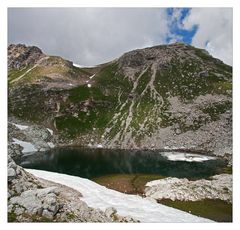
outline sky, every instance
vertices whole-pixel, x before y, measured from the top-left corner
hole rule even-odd
[[[57,55],[81,65],[90,66],[110,61],[122,55],[123,53],[134,49],[176,42],[183,42],[201,48],[208,50],[210,54],[228,64],[232,65],[232,8],[116,8],[8,8],[8,43],[34,45],[42,49],[44,53],[51,55]]]

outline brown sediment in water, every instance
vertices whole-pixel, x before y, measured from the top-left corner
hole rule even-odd
[[[150,181],[160,179],[166,178],[160,175],[142,174],[114,174],[112,175],[108,175],[95,178],[91,179],[94,181],[99,184],[111,189],[112,189],[128,194],[133,194],[144,195],[145,184]]]
[[[197,201],[181,201],[177,200],[173,201],[169,199],[163,199],[158,201],[158,203],[188,212],[188,213],[213,220],[219,222],[232,222],[232,204],[218,199],[214,200],[208,199]],[[137,174],[112,174],[114,175],[109,175],[98,177],[91,180],[110,189],[112,189],[128,194],[136,194],[141,196],[145,196],[144,191],[146,183],[153,180],[161,179],[166,178],[159,175]]]

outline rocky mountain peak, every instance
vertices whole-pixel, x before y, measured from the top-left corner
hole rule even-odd
[[[158,149],[167,148],[205,149],[220,154],[231,153],[231,116],[232,68],[210,55],[206,51],[181,43],[168,44],[130,51],[124,54],[118,59],[100,66],[91,68],[80,68],[73,66],[71,62],[67,61],[60,57],[50,56],[43,58],[34,65],[27,68],[10,70],[8,75],[9,89],[9,114],[24,120],[29,120],[44,125],[46,121],[54,127],[58,133],[62,142],[66,143],[71,140],[82,146],[96,146],[100,144],[107,148],[154,148]],[[26,50],[25,46],[21,47],[15,48]]]
[[[160,45],[147,48],[134,50],[126,53],[119,58],[120,67],[123,68],[137,68],[149,65],[156,63],[160,65],[160,66],[159,70],[164,64],[170,64],[173,59],[190,60],[196,59],[197,60],[201,59],[198,54],[199,52],[203,53],[203,55],[211,57],[211,56],[207,51],[199,49],[183,43],[172,43],[174,44],[164,45]]]
[[[175,52],[174,51],[180,48],[182,48],[183,45],[176,44],[168,46],[162,45],[161,45],[148,48],[134,50],[126,53],[122,56],[119,58],[120,66],[124,68],[125,67],[136,68],[147,64],[151,64],[154,62],[168,62],[175,56]]]
[[[197,48],[187,44],[181,43],[172,43],[174,44],[161,45],[140,49],[133,50],[122,55],[118,60],[118,64],[120,72],[124,75],[129,77],[129,79],[135,79],[135,75],[140,72],[147,68],[155,69],[155,70],[160,72],[171,69],[174,66],[178,66],[177,68],[186,68],[186,64],[184,67],[184,63],[191,66],[195,66],[201,71],[205,72],[210,69],[216,69],[225,64],[220,60],[211,56],[206,50]]]
[[[40,48],[39,48],[35,46],[27,46],[23,44],[12,44],[8,46],[8,68],[13,68],[17,69],[21,68],[25,66],[31,66],[35,64],[42,58],[45,56]]]

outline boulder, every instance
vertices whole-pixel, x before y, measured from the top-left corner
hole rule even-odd
[[[8,181],[10,181],[14,179],[17,175],[15,170],[12,168],[8,168]]]
[[[117,212],[117,210],[115,208],[111,207],[110,207],[106,209],[105,212],[106,216],[109,217],[113,217]]]

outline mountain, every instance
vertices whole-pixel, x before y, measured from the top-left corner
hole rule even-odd
[[[28,47],[24,45],[9,45],[8,50],[8,75],[9,93],[8,98],[9,116],[27,122],[38,124],[53,129],[59,140],[59,144],[75,144],[95,147],[99,145],[108,148],[128,148],[183,149],[205,151],[220,155],[232,152],[232,67],[213,57],[205,50],[199,49],[192,46],[180,43],[163,45],[131,51],[112,61],[92,68],[78,68],[71,62],[60,57],[45,55],[38,47]]]

